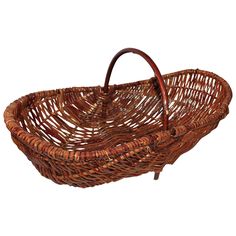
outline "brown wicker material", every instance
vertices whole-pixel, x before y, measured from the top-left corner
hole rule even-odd
[[[13,140],[18,147],[29,159],[42,175],[60,184],[68,184],[74,186],[87,187],[115,181],[127,177],[136,176],[151,171],[155,172],[155,180],[166,164],[172,164],[180,155],[189,150],[203,137],[216,128],[220,120],[228,114],[228,108],[232,95],[230,87],[225,80],[213,73],[201,70],[185,70],[161,76],[159,71],[152,59],[140,50],[129,48],[120,51],[113,59],[108,70],[104,87],[77,87],[32,93],[21,98],[10,104],[6,109],[4,116],[5,122],[12,135]],[[132,52],[140,55],[148,62],[154,71],[155,77],[147,80],[117,85],[108,86],[112,69],[117,59],[123,54],[128,52]]]

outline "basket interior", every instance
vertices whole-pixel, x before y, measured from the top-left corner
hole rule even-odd
[[[38,93],[26,103],[18,113],[17,120],[23,129],[30,133],[34,134],[51,143],[67,150],[100,150],[109,147],[114,147],[136,139],[162,130],[162,107],[161,96],[152,79],[122,85],[110,86],[110,91],[108,95],[104,95],[100,87],[74,88],[50,91],[47,93]],[[189,71],[164,75],[164,78],[169,98],[169,127],[182,125],[206,118],[220,107],[223,99],[223,87],[221,83],[213,77],[204,74],[199,71],[189,70]]]

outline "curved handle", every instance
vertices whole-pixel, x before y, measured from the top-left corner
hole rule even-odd
[[[118,58],[122,55],[126,53],[130,53],[131,52],[139,55],[145,59],[151,67],[153,70],[158,83],[159,84],[162,97],[163,113],[163,125],[165,130],[169,129],[168,128],[168,98],[167,91],[165,87],[164,81],[162,77],[158,68],[154,62],[147,54],[140,50],[133,48],[125,48],[117,53],[113,58],[108,68],[108,69],[105,80],[104,87],[103,89],[104,93],[108,93],[108,86],[111,74],[114,66]]]

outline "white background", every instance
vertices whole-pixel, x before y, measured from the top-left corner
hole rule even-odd
[[[35,91],[75,86],[102,85],[108,64],[115,53],[125,47],[136,47],[148,53],[156,62],[163,74],[189,68],[198,68],[212,71],[226,79],[234,91],[236,87],[236,48],[235,44],[236,40],[235,26],[236,20],[234,1],[186,1],[153,1],[149,0],[141,1],[104,1],[59,1],[45,0],[37,1],[7,1],[0,1],[0,108],[1,114],[9,103],[23,95]],[[92,235],[160,235],[164,236],[179,235],[183,236],[212,235],[236,236],[236,196],[235,113],[236,105],[233,100],[230,106],[230,115],[211,133],[199,142],[195,148],[180,157],[174,165],[165,167],[158,181],[153,181],[153,173],[91,188],[84,189],[55,184],[40,175],[26,158],[11,141],[10,135],[1,118],[0,167],[0,235],[36,235]],[[142,59],[133,55],[125,55],[117,64],[110,83],[120,83],[146,79],[152,76],[152,71]]]

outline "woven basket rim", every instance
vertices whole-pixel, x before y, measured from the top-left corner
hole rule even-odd
[[[197,129],[213,123],[217,120],[223,119],[228,113],[228,106],[232,97],[232,92],[230,87],[224,79],[212,72],[198,69],[186,69],[163,75],[164,80],[167,78],[177,74],[196,73],[210,76],[220,82],[225,90],[226,97],[223,97],[222,105],[213,115],[209,115],[207,119],[203,119],[188,125],[181,125],[174,127],[166,131],[159,131],[152,135],[147,135],[113,148],[107,148],[103,150],[91,151],[82,150],[80,151],[73,151],[61,148],[30,133],[23,129],[15,119],[17,104],[21,103],[30,96],[37,96],[42,97],[47,92],[52,92],[52,94],[58,93],[62,90],[66,92],[73,91],[73,89],[87,89],[101,88],[101,86],[75,87],[35,92],[24,96],[11,103],[6,109],[4,113],[4,120],[8,129],[10,130],[11,134],[21,142],[40,154],[45,155],[50,159],[69,161],[88,161],[97,157],[109,156],[110,152],[115,153],[128,152],[140,147],[147,146],[155,139],[157,143],[162,142],[174,137],[175,138],[183,135],[190,130]],[[149,79],[116,85],[111,85],[111,87],[133,86],[138,83],[139,84],[146,83],[151,80]],[[175,131],[180,129],[183,131],[179,133]]]

